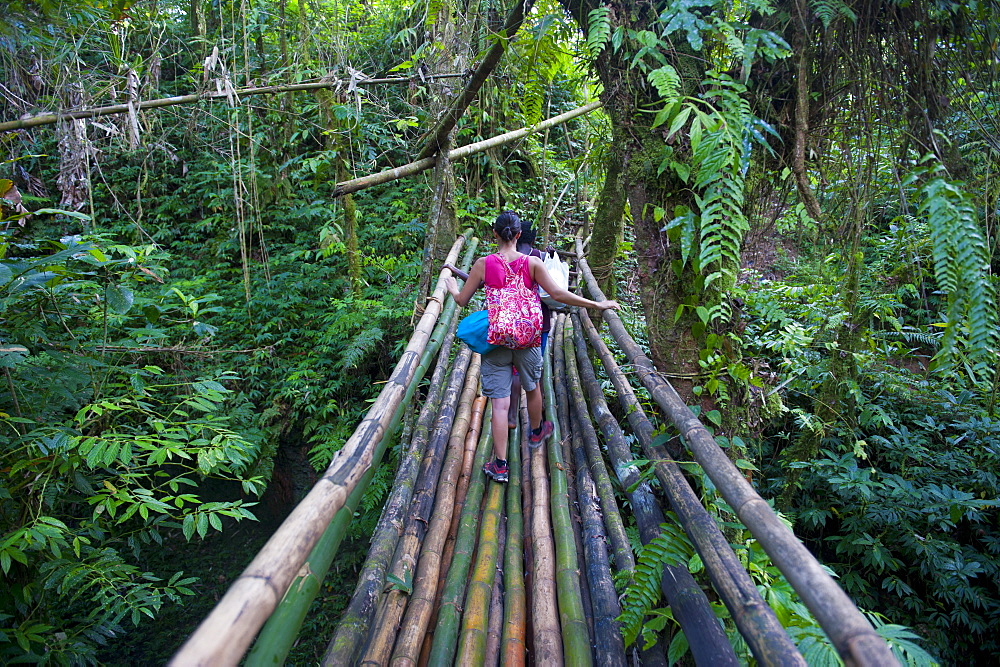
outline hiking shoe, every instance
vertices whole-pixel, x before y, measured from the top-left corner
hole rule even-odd
[[[546,420],[541,423],[540,430],[537,434],[532,430],[529,434],[528,440],[530,448],[535,448],[542,444],[553,433],[554,429],[552,422]]]
[[[509,466],[505,463],[498,463],[495,459],[483,465],[483,470],[486,475],[495,481],[500,483],[504,483],[508,482]]]

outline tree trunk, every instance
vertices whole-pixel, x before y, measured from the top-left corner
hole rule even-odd
[[[680,243],[670,243],[662,227],[675,216],[675,208],[682,205],[696,211],[695,195],[690,186],[680,180],[672,170],[657,173],[663,154],[663,128],[651,128],[649,109],[658,99],[638,69],[630,66],[626,47],[615,51],[609,45],[598,54],[595,65],[603,86],[602,100],[614,128],[616,150],[608,165],[608,176],[594,221],[594,251],[600,263],[600,279],[609,283],[612,275],[611,266],[616,252],[622,223],[619,211],[625,210],[620,191],[628,201],[635,229],[640,296],[644,309],[651,355],[658,368],[669,376],[680,394],[690,403],[695,400],[692,390],[702,341],[691,329],[695,322],[694,306],[699,304],[695,286],[697,277],[689,264],[681,267]],[[647,29],[655,18],[647,8],[638,8],[632,3],[614,2],[609,4],[611,28]],[[704,69],[700,58],[681,58],[675,64],[685,86],[692,88],[703,79]],[[560,0],[586,33],[589,28],[589,12],[601,5],[595,0]],[[676,142],[673,160],[687,162],[689,153],[684,142]],[[675,50],[684,55],[693,55],[685,44],[677,44]],[[658,207],[666,212],[661,218],[654,213]]]

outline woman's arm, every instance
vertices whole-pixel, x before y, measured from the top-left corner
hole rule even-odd
[[[445,280],[445,286],[448,292],[452,295],[456,302],[461,307],[466,306],[473,295],[483,282],[485,271],[485,258],[480,258],[475,262],[461,291],[458,290],[457,282],[453,276],[448,276]]]
[[[617,310],[620,306],[616,301],[608,300],[597,302],[575,294],[556,285],[547,271],[542,261],[536,257],[529,257],[529,263],[532,279],[546,291],[551,297],[560,302],[569,305],[596,309],[600,310],[613,309]]]

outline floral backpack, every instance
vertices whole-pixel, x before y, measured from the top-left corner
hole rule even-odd
[[[504,269],[505,283],[503,287],[486,289],[486,303],[489,322],[487,336],[488,343],[513,349],[521,349],[540,346],[541,342],[542,314],[538,293],[526,286],[520,270],[516,271],[501,253],[495,254]],[[523,270],[529,259],[525,256],[514,261],[521,264],[519,268]]]

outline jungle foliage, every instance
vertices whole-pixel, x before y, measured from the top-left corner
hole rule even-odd
[[[331,197],[335,181],[409,162],[443,96],[461,89],[461,77],[442,88],[429,84],[427,63],[446,56],[442,42],[425,38],[451,8],[441,1],[100,2],[11,2],[0,19],[0,122],[33,113],[216,91],[221,99],[1,133],[0,332],[0,654],[5,662],[93,663],[119,637],[201,590],[200,583],[155,556],[161,547],[232,529],[233,521],[281,515],[308,481],[294,478],[282,455],[323,468],[354,428],[406,339],[424,257],[428,190],[423,177],[357,193],[351,203]],[[515,208],[558,244],[574,223],[592,219],[603,180],[624,137],[652,138],[624,177],[651,183],[642,211],[622,199],[606,251],[618,260],[618,298],[633,305],[654,302],[636,267],[647,251],[637,225],[644,220],[671,254],[661,276],[683,282],[684,297],[665,316],[635,313],[636,339],[659,345],[646,328],[681,328],[698,346],[685,376],[719,439],[907,661],[995,661],[1000,610],[997,309],[998,38],[995,2],[780,0],[633,3],[540,1],[455,132],[456,145],[492,136],[578,106],[603,91],[593,69],[619,62],[621,92],[643,103],[627,128],[600,114],[457,163],[454,207],[459,223],[482,230],[498,209]],[[695,465],[688,472],[801,649],[815,664],[836,664],[825,636]],[[659,610],[655,573],[662,562],[683,563],[705,578],[677,526],[666,524],[663,537],[639,552],[627,636],[665,641],[674,660],[687,649],[667,610]],[[485,48],[506,5],[485,0],[462,14],[470,59]],[[393,452],[363,502],[353,530],[369,536],[393,476]],[[340,79],[327,90],[238,97],[236,88]],[[367,86],[364,78],[406,76],[405,83]]]

